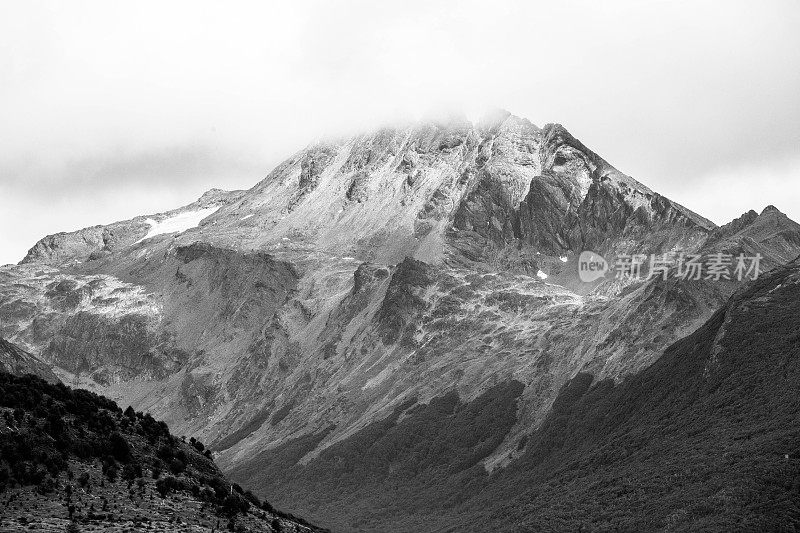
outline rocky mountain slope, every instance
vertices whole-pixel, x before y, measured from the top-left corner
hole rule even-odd
[[[18,375],[31,374],[36,375],[52,383],[57,383],[59,380],[48,365],[33,355],[21,349],[17,346],[1,338],[0,339],[0,372],[5,372]]]
[[[0,531],[20,531],[59,532],[74,530],[130,531],[146,529],[152,531],[218,531],[222,528],[238,531],[277,532],[286,531],[312,533],[321,530],[298,519],[277,511],[223,476],[202,443],[193,438],[188,442],[171,435],[166,425],[130,408],[124,412],[112,401],[81,390],[72,390],[60,384],[53,385],[30,375],[22,377],[0,372],[0,512]]]
[[[689,336],[671,345],[653,364],[620,382],[582,372],[564,384],[543,423],[518,439],[519,457],[505,468],[489,475],[479,462],[512,430],[524,384],[512,379],[494,386],[470,402],[450,392],[424,405],[403,404],[384,420],[375,422],[302,464],[296,460],[325,436],[318,435],[262,453],[246,467],[234,468],[233,476],[272,489],[284,499],[299,498],[303,509],[324,518],[338,531],[466,531],[471,532],[572,531],[793,531],[800,519],[800,399],[800,263],[795,261],[770,273],[734,294],[708,321]],[[263,473],[284,468],[286,473],[278,483]],[[306,485],[308,479],[316,480],[313,488]]]
[[[759,215],[752,212],[721,228],[624,175],[558,125],[539,126],[502,112],[475,124],[459,119],[389,128],[351,138],[319,142],[293,155],[247,192],[211,191],[195,203],[175,211],[42,239],[19,265],[0,268],[0,334],[43,360],[67,383],[86,387],[164,419],[180,433],[197,435],[218,451],[222,468],[245,472],[258,451],[286,454],[304,465],[358,432],[404,414],[403,405],[424,405],[451,394],[467,406],[512,380],[520,385],[500,440],[478,441],[477,463],[487,472],[512,463],[525,452],[519,441],[544,422],[563,386],[581,372],[618,381],[651,365],[668,345],[696,330],[743,283],[737,280],[613,279],[613,273],[591,284],[578,280],[579,252],[590,249],[609,258],[619,254],[761,253],[764,268],[774,268],[800,254],[800,227],[772,207]],[[311,509],[300,493],[278,503]]]

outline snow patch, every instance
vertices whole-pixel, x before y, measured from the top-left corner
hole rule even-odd
[[[145,220],[151,227],[146,236],[139,240],[138,243],[158,235],[176,233],[181,233],[198,226],[202,220],[209,216],[218,210],[219,206],[184,212],[167,218],[161,221],[157,221],[152,219]]]
[[[253,214],[249,214],[239,219],[242,221],[246,220],[255,215]]]
[[[543,272],[544,271],[538,270],[536,275],[537,275],[538,278],[543,279],[541,280],[547,279],[548,275]]]
[[[568,257],[566,256],[561,256],[559,258],[561,262],[566,263],[568,261]]]

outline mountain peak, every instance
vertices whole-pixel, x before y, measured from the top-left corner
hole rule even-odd
[[[663,197],[619,171],[573,136],[561,123],[550,123],[542,128],[503,109],[493,109],[474,125],[461,113],[439,112],[414,125],[387,127],[336,142],[313,143],[276,167],[267,177],[248,191],[209,190],[190,206],[151,219],[159,224],[184,213],[216,208],[211,221],[185,235],[188,240],[201,235],[227,246],[256,248],[309,246],[330,252],[347,250],[347,255],[370,261],[395,263],[408,256],[434,263],[445,261],[492,264],[500,257],[524,248],[524,254],[557,254],[593,246],[608,250],[624,246],[636,233],[649,254],[702,240],[714,225],[700,216]],[[83,263],[141,243],[153,227],[149,218],[141,218],[42,240],[24,261],[54,264]],[[507,268],[536,273],[529,258],[503,263]],[[645,237],[659,232],[658,239]]]

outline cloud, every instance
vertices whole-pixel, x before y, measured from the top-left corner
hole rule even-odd
[[[732,165],[716,168],[709,173],[698,176],[691,182],[682,182],[672,191],[672,198],[689,208],[698,212],[721,226],[751,209],[761,212],[767,205],[773,205],[796,221],[800,221],[800,189],[797,185],[800,180],[800,156],[791,158],[763,161],[749,165]]]
[[[146,2],[125,3],[77,0],[71,3],[38,1],[0,3],[0,204],[25,202],[27,217],[38,222],[15,233],[14,239],[36,240],[41,232],[102,219],[94,204],[111,202],[115,190],[126,190],[140,213],[151,211],[167,197],[185,204],[207,187],[240,188],[254,184],[277,162],[320,136],[345,134],[445,106],[471,113],[487,107],[503,107],[536,123],[559,122],[615,166],[668,196],[729,172],[728,189],[737,198],[749,198],[748,172],[734,169],[769,168],[800,156],[800,13],[800,3],[788,0],[763,3],[698,1],[524,2],[432,1],[384,2]],[[791,198],[797,185],[765,179],[761,185],[766,194]],[[17,258],[24,250],[0,232],[0,262]],[[689,205],[704,215],[710,210],[700,201]],[[731,206],[720,218],[733,218],[739,209]],[[148,197],[155,186],[160,197]]]
[[[120,147],[111,151],[97,153],[91,152],[74,159],[58,159],[52,160],[27,157],[5,162],[0,160],[0,174],[4,176],[2,186],[21,194],[36,196],[71,194],[75,191],[83,191],[90,194],[112,191],[121,185],[134,183],[144,188],[151,188],[156,185],[166,185],[177,189],[187,186],[194,188],[201,184],[220,180],[229,184],[238,183],[250,185],[249,180],[264,170],[265,162],[251,159],[248,154],[222,152],[213,146],[187,145],[135,151],[128,151]]]

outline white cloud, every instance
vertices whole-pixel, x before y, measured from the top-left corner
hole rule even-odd
[[[765,161],[759,164],[724,166],[697,177],[690,183],[682,183],[671,192],[671,198],[720,225],[724,224],[752,209],[760,213],[767,205],[773,205],[796,221],[800,221],[800,157],[775,161]]]
[[[96,204],[109,198],[109,189],[137,190],[138,213],[148,212],[159,200],[146,197],[156,178],[168,195],[188,204],[197,190],[210,185],[236,189],[253,184],[282,158],[321,135],[352,131],[444,105],[470,112],[492,106],[504,107],[537,123],[560,122],[609,161],[659,191],[679,190],[725,164],[747,166],[798,155],[800,140],[800,36],[800,3],[779,0],[769,3],[693,1],[533,2],[334,2],[113,2],[76,0],[72,2],[5,2],[0,6],[0,186],[18,202],[27,198],[27,217],[38,221],[14,233],[29,246],[43,227],[52,232],[67,222],[104,221]],[[24,250],[3,232],[0,236],[0,262],[16,259]],[[136,162],[141,155],[175,152],[174,159],[145,170]]]

